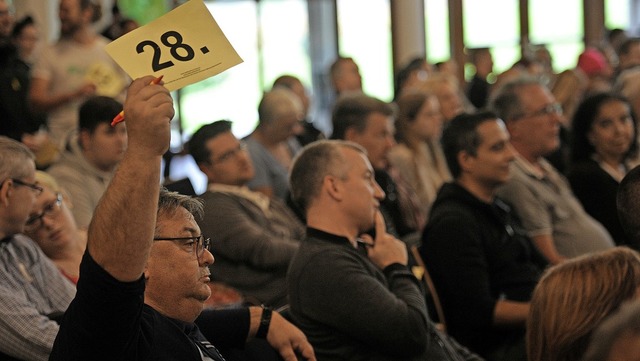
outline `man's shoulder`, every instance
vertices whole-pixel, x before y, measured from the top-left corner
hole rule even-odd
[[[8,247],[12,248],[12,252],[34,259],[39,259],[42,257],[46,258],[38,245],[32,239],[25,235],[20,234],[16,234],[10,239]]]
[[[474,196],[463,187],[455,182],[452,182],[443,184],[439,191],[435,201],[431,208],[430,213],[433,217],[434,214],[462,213],[475,212],[481,203],[481,201]]]

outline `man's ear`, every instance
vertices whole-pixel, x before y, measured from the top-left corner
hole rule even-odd
[[[86,145],[90,143],[91,139],[91,133],[87,130],[81,130],[79,133],[78,138],[79,144],[82,150],[83,150],[87,149]]]
[[[468,170],[471,164],[469,163],[473,160],[473,156],[463,150],[458,152],[457,157],[456,157],[461,170],[464,172]]]
[[[12,187],[10,183],[12,180],[10,179],[5,180],[0,186],[0,202],[3,206],[8,207],[10,202],[9,201],[9,195],[10,197],[12,191]]]
[[[344,136],[345,140],[350,141],[354,141],[357,137],[359,134],[354,126],[349,128],[347,128],[344,134]]]
[[[519,130],[520,128],[518,124],[522,122],[514,121],[506,121],[504,122],[511,139],[512,140],[519,137]]]
[[[143,273],[145,281],[145,282],[149,279],[149,275],[148,260],[146,265],[145,263],[145,267]]]
[[[323,184],[322,188],[328,195],[334,199],[339,201],[343,199],[343,190],[342,185],[338,182],[338,178],[330,175],[326,175],[323,180]]]
[[[198,167],[203,174],[206,175],[209,180],[212,180],[213,171],[212,171],[211,167],[212,166],[205,162],[204,162],[196,164]]]

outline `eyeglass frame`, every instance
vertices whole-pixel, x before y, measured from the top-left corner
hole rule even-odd
[[[59,211],[61,209],[63,201],[63,197],[60,192],[56,192],[56,198],[54,202],[47,204],[39,214],[29,217],[25,223],[25,230],[29,232],[34,232],[41,228],[44,223],[43,218],[48,215],[52,215],[56,207]],[[34,224],[39,221],[39,223],[36,227]]]
[[[217,164],[226,162],[234,158],[239,154],[243,152],[247,152],[248,148],[247,143],[243,141],[239,141],[239,146],[229,150],[225,152],[218,157],[214,160],[212,159],[210,160],[210,164]]]
[[[195,247],[194,252],[199,263],[201,260],[201,258],[204,254],[204,250],[210,251],[211,242],[210,238],[205,238],[202,234],[198,236],[186,237],[154,237],[152,241],[177,241],[194,240]],[[203,248],[198,252],[198,248],[201,243]]]
[[[562,115],[563,113],[562,105],[556,102],[555,103],[551,103],[538,110],[527,113],[518,114],[511,119],[516,120],[523,118],[543,116],[554,114],[557,115]]]
[[[14,183],[18,185],[27,187],[36,192],[36,196],[38,196],[42,194],[44,190],[41,186],[37,185],[37,183],[29,183],[16,178],[8,178],[0,184],[1,186],[6,180],[10,180]]]

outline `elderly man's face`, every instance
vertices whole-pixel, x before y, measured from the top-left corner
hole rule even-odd
[[[534,158],[545,156],[557,149],[560,145],[559,134],[562,117],[562,113],[557,111],[556,101],[552,94],[544,87],[540,85],[535,84],[526,86],[519,90],[519,95],[523,108],[523,114],[516,120],[510,122],[509,128],[513,143],[518,145],[518,150],[526,156],[530,156]]]
[[[215,262],[212,255],[206,248],[198,258],[196,243],[192,239],[182,240],[158,240],[153,243],[145,272],[146,283],[145,296],[146,303],[166,316],[187,322],[192,322],[201,313],[204,303],[211,295],[211,291],[208,285],[210,281],[210,274],[208,266]],[[173,213],[161,213],[158,218],[155,238],[192,238],[196,237],[201,235],[201,231],[194,218],[185,208],[180,207]]]

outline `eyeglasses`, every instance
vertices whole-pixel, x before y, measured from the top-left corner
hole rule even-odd
[[[562,115],[563,111],[562,106],[558,103],[552,103],[547,105],[543,108],[533,112],[521,114],[514,117],[516,120],[521,118],[530,117],[534,117],[550,115],[552,114],[557,115]]]
[[[192,246],[192,252],[194,252],[199,262],[200,262],[203,255],[205,249],[210,251],[210,238],[205,239],[203,235],[198,236],[188,237],[156,237],[152,240],[157,241],[182,241],[184,246]]]
[[[43,218],[46,216],[53,216],[57,215],[61,208],[62,204],[63,198],[61,193],[56,193],[56,199],[51,203],[47,204],[39,214],[32,216],[26,221],[25,226],[25,231],[30,232],[34,232],[42,227],[44,222]]]
[[[36,196],[38,196],[43,192],[43,188],[37,185],[37,184],[25,182],[19,179],[14,178],[10,178],[16,185],[25,186],[32,189],[36,194]]]
[[[239,153],[244,152],[247,150],[247,146],[245,142],[240,142],[238,146],[235,148],[223,153],[215,159],[212,163],[222,163],[236,157]]]

